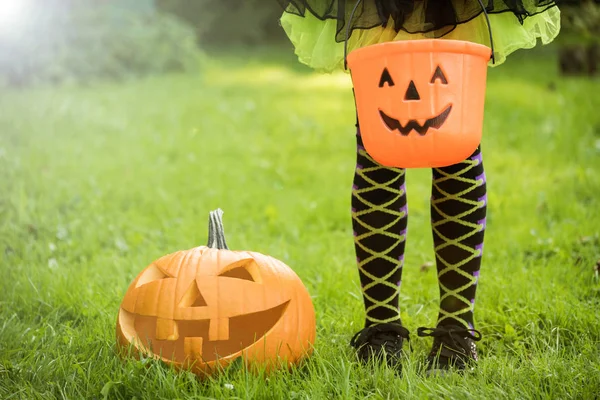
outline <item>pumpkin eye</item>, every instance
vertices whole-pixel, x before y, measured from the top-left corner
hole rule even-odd
[[[171,277],[162,270],[155,264],[153,264],[147,268],[137,281],[136,288],[140,287],[146,284]]]
[[[253,281],[254,281],[253,277],[252,276],[246,268],[242,267],[238,267],[233,269],[232,269],[223,273],[219,276],[223,277],[227,277],[246,280]]]
[[[227,267],[225,271],[219,274],[220,277],[225,277],[245,280],[260,283],[260,280],[256,264],[253,260],[244,259],[231,265]]]
[[[437,66],[437,67],[434,73],[430,82],[431,83],[433,84],[434,83],[439,79],[440,80],[442,84],[448,84],[448,82],[440,66]]]
[[[389,72],[387,68],[384,68],[384,69],[381,76],[379,84],[379,88],[384,87],[384,85],[386,82],[389,87],[394,86],[394,83]]]

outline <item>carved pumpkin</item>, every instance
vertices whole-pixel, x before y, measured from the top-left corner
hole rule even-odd
[[[401,168],[440,167],[454,164],[469,157],[480,143],[482,134],[487,66],[491,51],[487,46],[461,41],[432,39],[399,41],[372,45],[354,50],[348,56],[348,64],[351,71],[362,138],[367,152],[382,165]]]
[[[167,255],[155,261],[138,275],[128,288],[120,308],[117,325],[117,337],[120,345],[125,346],[132,344],[142,352],[179,367],[190,368],[199,375],[210,374],[241,356],[248,363],[261,366],[268,370],[284,362],[290,365],[310,353],[315,339],[315,313],[309,294],[297,275],[281,261],[255,252],[227,250],[221,220],[222,210],[210,212],[209,245]]]

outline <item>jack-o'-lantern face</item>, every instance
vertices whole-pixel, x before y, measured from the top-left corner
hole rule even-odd
[[[260,362],[283,357],[292,362],[306,355],[314,339],[314,309],[308,293],[300,280],[291,269],[280,261],[260,253],[234,251],[203,246],[178,252],[159,258],[137,276],[125,294],[118,317],[117,330],[120,343],[124,345],[133,344],[139,349],[177,366],[193,366],[194,372],[208,372],[216,363],[222,366],[243,354]]]
[[[448,104],[439,114],[426,119],[422,124],[419,120],[411,119],[403,125],[399,120],[389,116],[382,110],[379,110],[382,120],[390,131],[396,130],[402,135],[406,136],[413,132],[423,136],[428,132],[430,128],[437,130],[441,128],[446,121],[452,109],[452,104]],[[404,101],[408,102],[421,100],[418,90],[413,80],[411,80],[406,90],[404,97]],[[438,83],[442,85],[448,85],[448,81],[445,76],[441,68],[438,66],[432,76],[430,84],[434,84]],[[391,87],[395,86],[394,82],[387,68],[384,68],[379,84],[380,88],[387,87]]]
[[[448,40],[417,40],[385,43],[369,46],[355,50],[348,55],[348,62],[351,70],[361,134],[366,150],[375,160],[384,165],[398,167],[436,167],[448,165],[464,160],[475,150],[481,139],[485,90],[485,80],[490,52],[489,48],[472,43]]]

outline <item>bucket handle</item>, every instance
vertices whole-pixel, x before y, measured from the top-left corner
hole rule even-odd
[[[350,27],[355,13],[362,0],[357,0],[357,1],[352,10],[349,19],[346,23],[346,32],[344,44],[344,69],[347,70],[347,50],[348,42],[350,34]],[[492,64],[495,64],[495,55],[493,38],[491,26],[488,13],[486,8],[481,0],[478,1],[482,8],[487,24],[490,38],[491,50],[491,56]]]

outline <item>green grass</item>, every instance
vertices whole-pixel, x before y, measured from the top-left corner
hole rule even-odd
[[[347,342],[364,322],[349,216],[350,190],[354,166],[354,111],[348,78],[344,75],[318,76],[293,63],[291,54],[271,53],[219,58],[202,77],[172,76],[127,83],[0,92],[0,399],[97,398],[408,398],[598,398],[600,386],[600,283],[593,270],[600,256],[600,81],[558,78],[552,52],[523,52],[489,73],[483,148],[489,192],[489,213],[484,259],[475,317],[484,338],[480,344],[481,362],[474,373],[427,378],[417,372],[431,342],[416,337],[402,377],[385,368],[369,369],[356,364]],[[315,354],[297,370],[264,377],[234,369],[203,383],[189,373],[178,373],[157,362],[122,360],[115,353],[115,321],[121,298],[134,276],[153,260],[170,252],[206,244],[208,210],[222,207],[229,247],[259,251],[283,260],[298,273],[312,294],[319,322]],[[409,233],[401,303],[403,321],[410,330],[435,324],[438,296],[435,268],[420,267],[433,259],[429,214],[430,170],[412,170],[408,172]]]

